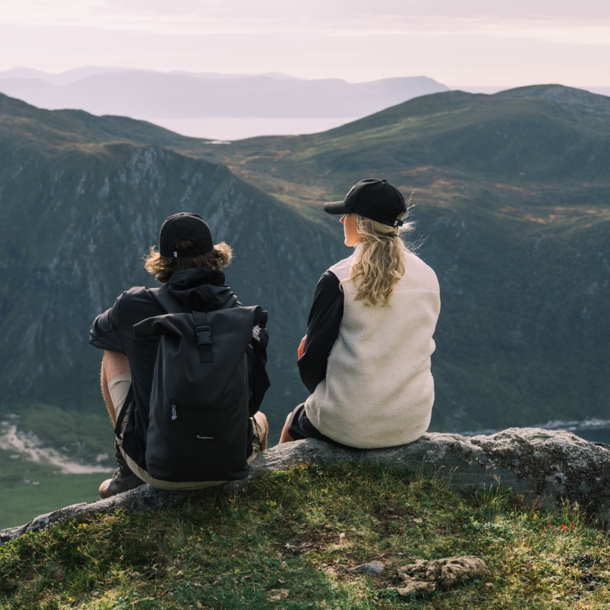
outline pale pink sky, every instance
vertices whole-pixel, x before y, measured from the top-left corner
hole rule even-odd
[[[345,0],[163,0],[0,0],[0,70],[21,66],[56,72],[87,65],[209,72],[259,73],[276,71],[307,78],[339,77],[354,82],[397,76],[426,75],[448,85],[499,85],[510,86],[554,82],[575,86],[610,86],[610,0]]]

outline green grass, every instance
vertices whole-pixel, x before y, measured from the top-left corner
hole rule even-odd
[[[0,548],[0,606],[3,610],[37,608],[154,609],[158,608],[295,609],[316,608],[423,608],[446,609],[477,608],[606,608],[610,603],[610,558],[607,535],[584,520],[577,509],[566,508],[550,513],[526,509],[505,490],[494,490],[463,498],[449,491],[441,481],[422,475],[406,476],[389,468],[350,465],[300,467],[289,472],[269,474],[240,493],[217,489],[191,501],[188,506],[136,514],[122,512],[87,523],[69,522],[43,533],[25,536]],[[396,568],[420,558],[435,558],[473,553],[486,561],[492,575],[483,581],[474,581],[450,591],[438,591],[428,600],[401,600],[396,593]],[[347,569],[374,558],[383,562],[387,570],[378,577],[356,575]],[[289,592],[281,602],[272,601],[273,589]]]

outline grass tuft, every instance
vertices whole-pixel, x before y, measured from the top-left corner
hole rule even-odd
[[[554,512],[526,508],[505,489],[494,489],[462,498],[449,490],[442,481],[422,474],[409,476],[385,467],[344,464],[320,467],[314,465],[267,475],[240,493],[216,489],[182,507],[132,514],[121,511],[88,523],[67,522],[44,533],[27,535],[0,548],[0,606],[3,610],[85,608],[101,610],[136,608],[216,609],[317,608],[365,609],[374,608],[606,608],[609,604],[610,553],[606,534],[585,521],[576,507],[565,506]],[[487,562],[492,576],[449,591],[437,591],[429,600],[405,600],[398,597],[396,568],[421,558],[429,559],[462,554],[477,555]],[[387,567],[379,577],[354,574],[348,568],[376,559]]]

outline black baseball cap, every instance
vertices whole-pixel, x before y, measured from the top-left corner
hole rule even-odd
[[[197,256],[209,252],[214,248],[214,244],[209,226],[201,216],[194,213],[181,212],[168,217],[164,222],[161,228],[159,236],[159,244],[160,254],[163,256],[180,258]],[[195,245],[192,249],[178,251],[175,247],[177,243],[183,240],[191,240]]]
[[[346,214],[353,213],[394,227],[403,226],[402,218],[407,211],[407,207],[404,198],[398,189],[385,180],[373,179],[363,179],[352,187],[343,201],[324,203],[324,210],[331,214]]]

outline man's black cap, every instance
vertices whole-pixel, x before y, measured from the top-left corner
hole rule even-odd
[[[407,208],[404,198],[398,189],[385,180],[373,179],[363,179],[351,188],[343,201],[324,203],[324,210],[331,214],[346,214],[353,213],[395,227],[402,226],[403,222],[402,218],[406,212]]]
[[[192,213],[181,212],[168,217],[164,222],[161,228],[159,238],[159,249],[162,256],[181,258],[197,256],[209,252],[213,249],[214,245],[210,229],[208,225],[200,215]],[[193,248],[186,250],[176,250],[175,245],[182,240],[189,240],[195,243]]]

